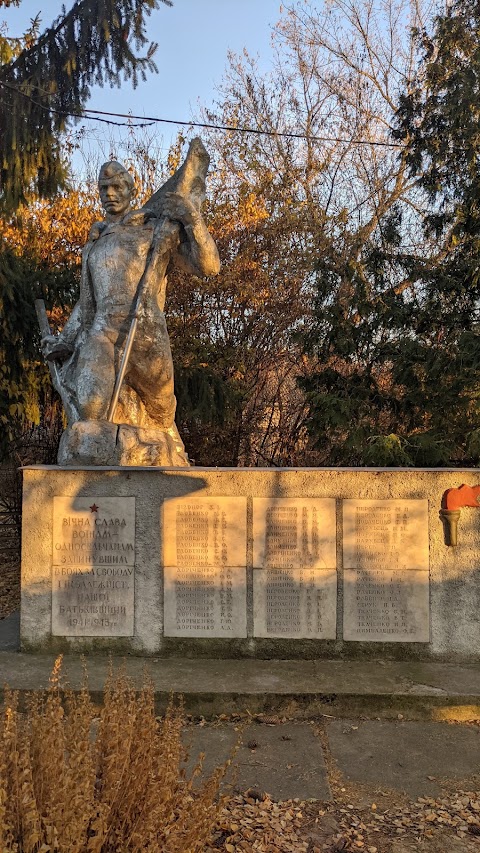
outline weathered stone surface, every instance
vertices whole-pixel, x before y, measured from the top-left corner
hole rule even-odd
[[[191,497],[166,499],[163,506],[164,549],[163,566],[181,566],[186,568],[212,566],[246,566],[246,497],[214,497]]]
[[[479,566],[480,530],[478,510],[467,508],[462,513],[458,528],[458,546],[447,546],[439,513],[443,491],[463,483],[474,485],[479,481],[479,470],[325,469],[280,470],[271,469],[133,468],[94,469],[35,466],[24,470],[22,550],[22,647],[31,649],[88,651],[108,648],[120,654],[127,652],[145,654],[211,655],[217,657],[317,658],[326,654],[349,656],[407,655],[414,661],[431,658],[478,661],[480,645],[480,570]],[[340,624],[334,646],[330,640],[255,637],[253,630],[253,576],[266,570],[253,568],[252,498],[309,498],[316,497],[340,500],[411,500],[416,497],[428,501],[428,528],[430,560],[430,609],[429,642],[391,641],[385,636],[386,648],[366,639],[356,643],[344,642]],[[135,548],[135,621],[133,637],[101,639],[65,637],[52,639],[52,577],[53,497],[58,495],[77,497],[135,497],[136,515]],[[202,496],[214,501],[228,496],[233,504],[244,500],[247,507],[246,555],[247,577],[247,639],[166,638],[163,631],[164,603],[162,558],[165,539],[174,535],[175,527],[164,528],[160,521],[165,498],[190,499]],[[339,575],[337,608],[342,606],[343,578]],[[341,526],[338,522],[337,550],[342,548]],[[406,569],[404,573],[414,579],[416,570]],[[424,672],[422,684],[430,683]]]
[[[421,570],[428,571],[429,564],[428,513],[428,500],[365,500],[343,500],[343,560],[344,568]]]
[[[310,639],[335,639],[336,631],[337,576],[335,570],[301,569],[267,569],[263,571],[254,571],[253,578],[254,624],[254,637],[312,638]]]
[[[247,636],[246,576],[246,567],[214,566],[192,567],[179,566],[171,567],[167,565],[164,569],[164,628],[165,636],[174,637],[212,637],[239,638]]]
[[[308,567],[318,569],[331,569],[336,567],[336,530],[335,499],[299,498],[253,498],[253,567],[258,568],[283,568],[299,569]]]
[[[175,426],[167,431],[156,429],[148,429],[102,421],[77,421],[65,430],[61,438],[58,455],[59,465],[145,466],[186,467],[189,463],[181,440]]]
[[[53,499],[52,598],[52,636],[97,637],[132,636],[134,628],[135,507],[135,497],[112,498],[95,495],[87,498],[58,496]]]
[[[58,460],[60,464],[102,465],[185,466],[188,462],[175,426],[174,372],[164,310],[168,266],[175,263],[195,275],[204,276],[219,273],[219,260],[217,250],[202,218],[200,209],[204,194],[209,158],[200,140],[192,140],[186,160],[175,174],[149,201],[149,206],[137,211],[131,208],[135,190],[132,177],[125,168],[115,161],[104,164],[99,173],[99,194],[106,213],[106,220],[93,224],[83,253],[80,297],[60,335],[43,334],[42,345],[46,357],[52,364],[52,380],[62,399],[70,428],[62,443]],[[90,427],[80,427],[81,441],[73,426],[93,421],[108,425],[97,431],[95,441]],[[119,449],[113,450],[110,426],[122,425],[116,438]],[[37,305],[43,327],[48,322]],[[125,429],[125,425],[141,429]]]
[[[412,570],[392,570],[382,569],[360,570],[346,569],[344,573],[344,639],[348,641],[389,642],[428,642],[430,638],[429,607],[429,572]]]

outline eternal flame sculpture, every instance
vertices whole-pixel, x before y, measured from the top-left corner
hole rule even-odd
[[[45,356],[49,360],[54,384],[62,398],[68,423],[60,443],[58,462],[65,465],[158,465],[187,466],[189,462],[176,426],[173,366],[164,310],[168,269],[174,264],[197,276],[216,275],[221,267],[216,247],[199,211],[205,195],[205,180],[210,158],[199,138],[193,140],[183,165],[152,197],[141,210],[130,209],[135,192],[132,176],[115,161],[102,165],[99,176],[99,193],[106,215],[105,220],[94,224],[83,252],[80,298],[59,336],[44,334],[42,345]]]

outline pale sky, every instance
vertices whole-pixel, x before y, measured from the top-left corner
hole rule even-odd
[[[271,58],[271,28],[279,18],[280,0],[174,0],[174,6],[170,8],[161,4],[159,9],[151,14],[148,25],[149,39],[160,43],[155,59],[159,69],[158,75],[151,75],[134,90],[128,82],[120,90],[95,88],[87,106],[95,109],[189,121],[198,111],[198,105],[210,106],[215,98],[215,86],[220,83],[227,64],[227,56],[229,49],[239,54],[245,47],[251,55],[258,56],[262,68],[268,70]],[[40,13],[43,27],[49,25],[60,12],[62,4],[61,0],[22,0],[20,8],[0,9],[0,22],[7,21],[10,35],[20,34],[30,18]],[[177,129],[159,124],[159,133],[167,145]],[[108,135],[108,131],[97,126],[97,135]],[[67,11],[73,3],[65,0]]]

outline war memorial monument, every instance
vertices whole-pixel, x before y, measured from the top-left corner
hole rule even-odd
[[[118,162],[106,163],[99,172],[99,189],[106,220],[93,224],[83,255],[80,298],[59,337],[49,334],[41,304],[37,308],[43,328],[43,349],[69,422],[61,440],[57,466],[31,466],[24,469],[21,640],[23,650],[110,651],[161,655],[290,658],[361,655],[430,658],[478,658],[480,643],[480,517],[476,489],[458,490],[462,482],[474,488],[477,472],[439,469],[228,469],[191,467],[175,422],[173,367],[164,309],[168,269],[173,263],[198,276],[216,275],[221,261],[201,214],[209,158],[200,140],[193,140],[184,164],[142,209],[135,209],[132,178]]]

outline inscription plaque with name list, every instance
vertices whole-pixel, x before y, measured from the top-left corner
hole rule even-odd
[[[164,632],[167,637],[247,637],[246,602],[246,498],[216,497],[166,499],[164,503],[163,514],[164,548]]]
[[[406,571],[390,570],[346,570],[344,577],[344,639],[348,641],[393,642],[429,642],[429,581],[428,572],[412,570]]]
[[[428,520],[428,501],[419,499],[407,500],[395,500],[344,500],[343,505],[343,558],[344,568],[370,569],[429,570]]]
[[[253,555],[254,635],[260,637],[332,639],[336,634],[336,515],[334,498],[253,498]]]
[[[344,610],[344,639],[348,641],[395,642],[429,642],[429,560],[428,537],[428,501],[419,499],[403,500],[345,500],[343,508]]]
[[[273,568],[298,569],[302,568],[331,569],[336,567],[336,516],[334,499],[308,498],[253,498],[253,568]]]
[[[269,569],[259,572],[254,572],[254,635],[258,637],[310,638],[315,639],[336,639],[336,603],[337,581],[335,570],[308,569]]]

